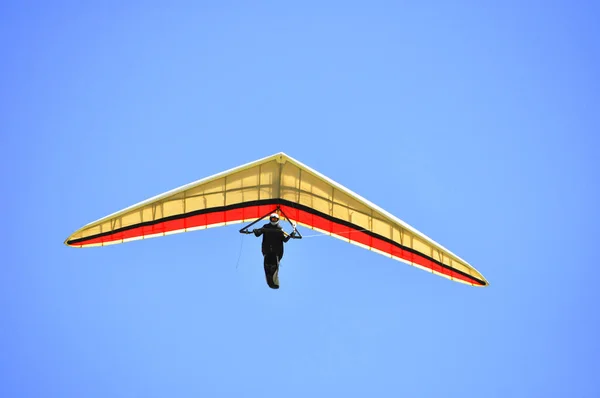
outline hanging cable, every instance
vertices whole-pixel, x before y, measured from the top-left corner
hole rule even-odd
[[[239,251],[238,257],[236,265],[236,273],[237,271],[241,257],[243,245],[244,240],[244,236],[241,236],[240,246]]]
[[[304,235],[303,238],[310,238],[328,236],[335,235],[339,235],[348,234],[354,232],[362,232],[369,231],[366,229],[354,230],[353,228],[353,230],[343,231],[344,232],[328,233],[330,234],[325,233],[321,233],[310,235]]]

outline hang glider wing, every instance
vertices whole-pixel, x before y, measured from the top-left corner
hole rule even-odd
[[[289,218],[304,226],[338,238],[364,248],[453,280],[475,286],[487,286],[488,282],[477,270],[462,259],[399,219],[348,189],[283,153],[279,153],[189,184],[137,204],[82,227],[66,239],[65,244],[74,247],[101,246],[238,223],[253,221],[278,208]]]

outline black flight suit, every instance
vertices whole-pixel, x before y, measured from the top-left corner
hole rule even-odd
[[[279,263],[284,253],[284,243],[290,240],[290,235],[286,235],[280,225],[274,225],[267,223],[260,229],[252,230],[257,237],[263,235],[262,246],[262,253],[264,257],[264,267],[267,284],[274,289],[279,289],[278,273]]]

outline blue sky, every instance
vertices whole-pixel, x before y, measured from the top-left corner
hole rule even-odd
[[[226,2],[120,3],[4,2],[0,7],[0,156],[3,193],[0,317],[0,395],[8,397],[320,396],[501,397],[600,396],[597,230],[600,108],[598,6],[589,2],[505,2],[305,2],[293,4]],[[472,263],[490,281],[490,288],[478,289],[452,282],[325,236],[288,243],[281,271],[282,288],[275,292],[265,285],[258,240],[238,233],[234,226],[103,248],[78,250],[64,246],[62,240],[82,225],[164,191],[282,150],[381,206]]]

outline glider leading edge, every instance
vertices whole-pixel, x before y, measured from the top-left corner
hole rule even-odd
[[[470,264],[401,220],[327,177],[283,153],[277,154],[237,167],[183,186],[134,205],[84,226],[68,237],[64,243],[73,247],[86,247],[101,246],[233,224],[251,222],[239,232],[263,235],[262,251],[267,282],[271,288],[279,288],[277,271],[283,252],[283,243],[292,238],[302,238],[295,224],[309,228],[452,280],[473,286],[489,286],[487,280]],[[278,223],[280,214],[292,224],[293,232],[288,236]],[[248,228],[268,216],[271,223],[253,231]],[[274,241],[276,248],[271,250]],[[271,225],[275,231],[269,231]]]

